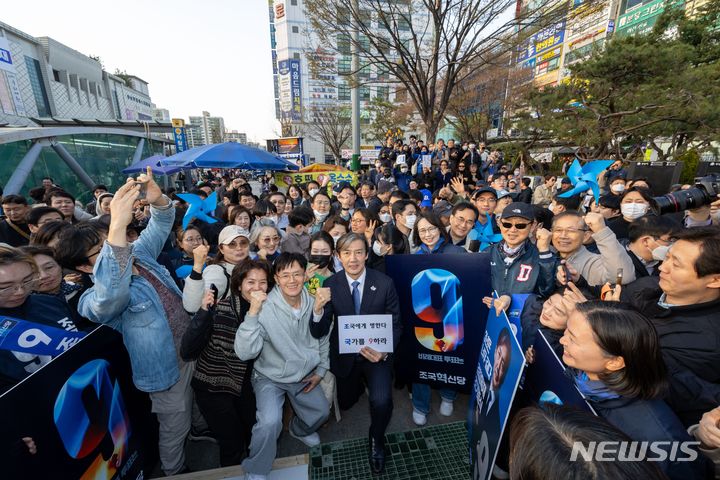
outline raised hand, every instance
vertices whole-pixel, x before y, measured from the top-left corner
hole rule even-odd
[[[250,297],[251,295],[250,306],[248,313],[251,315],[257,315],[260,311],[264,302],[267,298],[267,294],[259,290],[251,292]]]
[[[315,296],[314,313],[320,315],[324,307],[332,298],[331,289],[326,287],[321,287],[316,290]]]
[[[589,229],[594,233],[597,233],[605,227],[605,220],[602,214],[593,212],[585,214],[584,220]]]
[[[209,246],[203,244],[198,246],[193,249],[193,262],[194,260],[193,269],[201,273],[206,262],[208,255],[209,250]]]
[[[146,172],[138,176],[137,181],[138,184],[145,184],[146,196],[149,204],[155,206],[163,206],[167,205],[167,201],[164,198],[161,189],[154,180],[151,167],[148,166]]]
[[[550,245],[552,237],[552,233],[548,230],[544,228],[539,228],[536,233],[536,241],[537,239],[536,246],[540,252],[546,252],[550,250]]]

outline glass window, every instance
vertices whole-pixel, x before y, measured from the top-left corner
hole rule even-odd
[[[350,99],[350,87],[346,84],[343,83],[338,85],[338,100],[345,101],[349,101]]]
[[[47,117],[51,116],[49,102],[43,79],[40,63],[35,59],[25,56],[25,60],[30,82],[37,107],[39,117]]]

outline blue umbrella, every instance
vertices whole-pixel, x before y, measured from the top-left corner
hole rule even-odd
[[[187,150],[166,158],[163,163],[167,165],[186,168],[238,168],[250,170],[298,170],[298,166],[266,151],[234,142],[226,142],[226,143],[206,145]]]
[[[145,172],[147,167],[150,166],[154,174],[163,175],[171,175],[182,170],[182,168],[177,166],[166,166],[165,161],[167,157],[160,155],[155,155],[139,161],[132,165],[122,170],[122,174],[133,174]]]

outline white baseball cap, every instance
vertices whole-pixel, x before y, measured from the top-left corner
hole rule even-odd
[[[224,227],[220,233],[218,239],[218,243],[226,245],[232,242],[237,237],[241,236],[248,240],[250,235],[248,231],[240,226],[234,225],[229,225]]]

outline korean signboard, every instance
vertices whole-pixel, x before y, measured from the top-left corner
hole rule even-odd
[[[278,62],[278,67],[280,94],[280,107],[283,117],[295,121],[302,121],[302,94],[300,60],[296,59],[289,59]]]
[[[525,46],[519,53],[517,60],[518,63],[523,62],[529,59],[561,45],[564,41],[565,27],[565,19],[555,24],[538,32],[527,41]]]
[[[667,7],[681,6],[685,3],[684,0],[654,0],[632,10],[620,16],[618,19],[616,30],[618,35],[639,35],[648,33],[653,27],[660,15]]]

